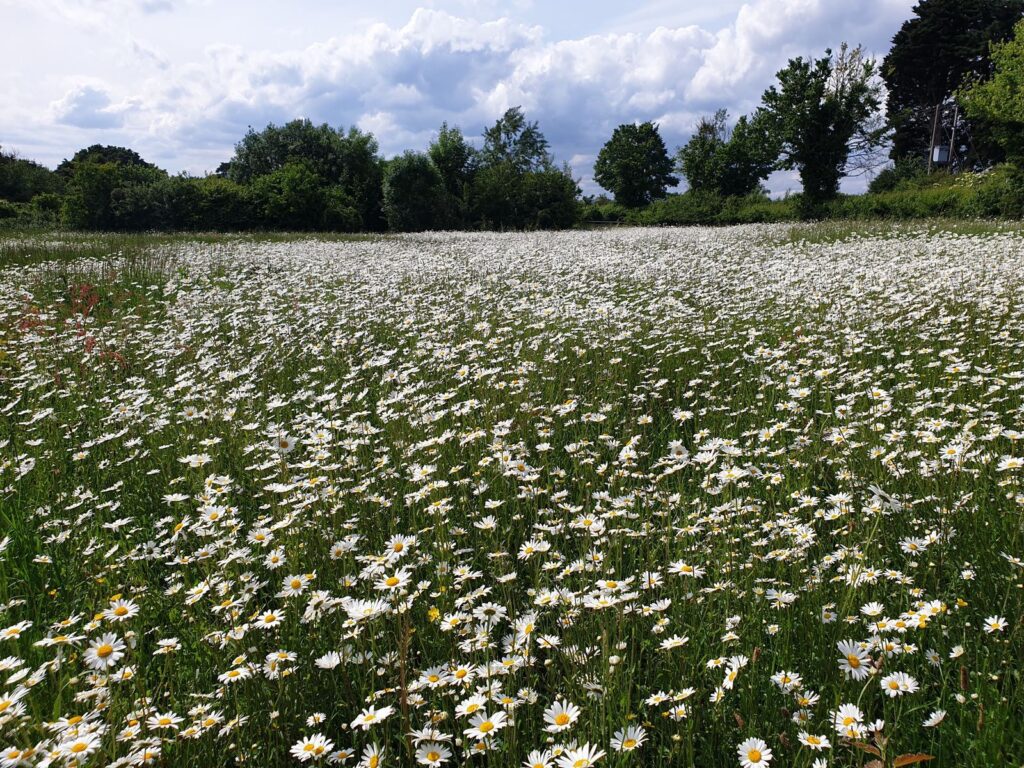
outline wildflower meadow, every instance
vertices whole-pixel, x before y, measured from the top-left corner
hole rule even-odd
[[[761,225],[724,229],[624,229],[525,234],[447,233],[366,238],[30,236],[0,241],[0,766],[513,766],[573,768],[632,766],[890,768],[924,763],[961,768],[1024,765],[1024,237],[1005,227],[854,232]]]

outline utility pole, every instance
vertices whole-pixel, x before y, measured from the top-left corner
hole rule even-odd
[[[928,161],[927,172],[930,174],[932,170],[936,133],[938,124],[940,108],[941,104],[937,104],[935,108],[928,157]]]

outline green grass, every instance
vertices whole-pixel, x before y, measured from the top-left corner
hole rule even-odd
[[[877,751],[887,768],[902,754],[933,754],[937,764],[978,768],[1024,761],[1022,673],[1024,593],[1021,567],[1002,556],[1024,557],[1024,470],[998,469],[1001,456],[1021,456],[1024,267],[1007,228],[954,224],[930,231],[818,227],[592,233],[378,239],[94,237],[0,245],[0,542],[0,631],[31,621],[19,637],[0,641],[6,684],[25,711],[0,722],[1,747],[65,750],[93,729],[97,749],[83,764],[107,764],[159,746],[161,766],[291,765],[291,747],[314,733],[358,754],[375,743],[386,750],[383,765],[413,765],[417,750],[406,734],[430,724],[458,739],[450,765],[520,766],[532,750],[569,750],[571,741],[605,750],[600,765],[738,766],[737,746],[750,736],[765,740],[778,765],[866,766]],[[512,720],[476,757],[457,708],[476,692]],[[829,713],[849,703],[885,729],[847,741],[836,732]],[[863,640],[874,674],[857,682],[840,671],[838,641]],[[124,655],[103,675],[92,675],[85,654],[108,631],[126,643]],[[544,709],[561,697],[581,707],[579,719],[561,733],[545,732]],[[893,672],[909,673],[921,689],[891,699],[878,681]],[[630,724],[646,729],[639,753],[616,752],[610,740]],[[427,670],[474,668],[473,682],[430,687]],[[349,725],[370,702],[395,711],[365,732]],[[339,600],[383,598],[373,618],[353,620]],[[149,727],[148,715],[172,712],[183,720],[176,731]],[[828,737],[833,748],[815,753],[798,740],[801,731]],[[139,608],[127,621],[104,613],[121,596]],[[802,676],[796,691],[782,691],[771,678],[783,671]],[[329,671],[314,661],[333,650],[346,659]],[[296,654],[272,673],[265,657],[279,651]],[[731,688],[722,688],[735,657],[745,657]],[[280,594],[293,577],[306,582],[297,597]],[[937,708],[948,712],[939,728],[921,724]],[[981,630],[989,615],[1008,620],[1002,631]],[[870,624],[883,617],[909,625],[879,631]],[[697,567],[703,576],[669,572],[671,563]],[[267,610],[282,617],[270,630],[259,626]],[[232,668],[246,670],[240,682],[219,682]],[[165,656],[157,643],[175,638],[181,647]],[[58,634],[75,638],[52,647],[36,644]],[[678,648],[660,647],[672,635],[689,638]],[[276,568],[266,557],[278,548],[287,562]],[[888,656],[876,637],[901,644]],[[400,589],[376,588],[397,574]]]

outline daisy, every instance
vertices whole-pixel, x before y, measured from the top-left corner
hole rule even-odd
[[[843,657],[838,662],[841,670],[845,672],[848,677],[857,680],[863,680],[868,676],[871,666],[871,659],[867,652],[861,648],[860,644],[852,640],[845,640],[837,643],[837,648]]]
[[[922,725],[927,728],[933,728],[938,726],[944,719],[946,715],[945,710],[938,709],[932,712],[925,720]]]
[[[395,711],[393,707],[387,706],[377,709],[372,704],[369,708],[365,709],[351,722],[350,727],[354,729],[359,728],[367,730],[372,726],[384,720],[388,717]]]
[[[599,750],[588,742],[578,748],[565,750],[565,753],[557,758],[557,765],[561,768],[591,768],[607,753],[603,750]]]
[[[770,764],[772,756],[772,752],[764,741],[758,738],[748,738],[737,747],[737,751],[742,768],[756,768]]]
[[[523,764],[523,768],[553,768],[553,757],[550,751],[547,750],[543,751],[535,750],[530,752]]]
[[[1003,631],[1008,625],[1007,621],[1003,617],[997,616],[991,616],[986,618],[984,624],[984,631],[989,634]]]
[[[359,763],[359,768],[380,768],[384,752],[383,748],[374,743],[365,747]]]
[[[147,726],[152,729],[170,729],[177,730],[178,725],[184,720],[173,712],[150,716],[147,720]]]
[[[446,762],[451,758],[452,754],[451,750],[444,745],[437,742],[427,742],[419,747],[416,752],[416,759],[419,764],[431,766],[437,766]]]
[[[557,700],[544,711],[545,729],[547,732],[555,733],[569,729],[578,720],[580,713],[580,709],[575,705],[567,701]]]
[[[884,692],[889,696],[893,698],[901,696],[905,693],[912,693],[917,691],[919,686],[916,680],[911,676],[901,672],[897,672],[886,676],[879,682]]]
[[[496,712],[492,715],[488,715],[486,711],[476,713],[470,721],[470,727],[464,729],[464,734],[474,739],[478,739],[482,740],[490,738],[507,725],[507,716],[502,712]]]
[[[110,607],[103,612],[103,618],[112,622],[124,621],[133,617],[139,613],[139,606],[131,600],[116,599],[111,602]]]
[[[617,731],[611,740],[610,745],[615,751],[622,752],[627,752],[632,751],[640,747],[646,739],[646,732],[642,726],[638,726],[632,725],[623,730]]]
[[[814,751],[819,751],[831,748],[831,744],[826,736],[819,736],[805,732],[799,732],[798,737],[799,741],[805,746]]]
[[[314,734],[313,736],[305,738],[294,744],[290,750],[291,754],[301,762],[313,761],[317,761],[321,759],[332,749],[335,743],[321,734]]]
[[[84,655],[84,661],[89,668],[97,670],[103,670],[112,668],[124,657],[125,643],[113,633],[105,633],[100,637],[93,640]]]
[[[66,758],[69,762],[74,761],[80,761],[96,751],[100,745],[100,735],[97,733],[86,733],[64,742],[57,747],[57,753]]]

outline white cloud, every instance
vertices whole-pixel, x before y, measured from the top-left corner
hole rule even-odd
[[[56,122],[67,125],[85,129],[108,129],[121,127],[124,119],[121,109],[113,106],[107,91],[101,87],[85,84],[74,88],[57,101],[52,104],[53,114]]]
[[[685,141],[700,115],[725,106],[735,116],[751,109],[790,55],[816,55],[844,40],[867,43],[869,50],[883,50],[914,0],[868,0],[854,4],[836,0],[747,0],[725,27],[710,29],[693,24],[555,40],[548,39],[543,28],[508,18],[491,19],[419,8],[402,25],[368,24],[351,33],[292,48],[219,43],[183,60],[167,53],[170,44],[148,33],[144,44],[130,35],[125,46],[136,60],[157,64],[131,76],[65,83],[49,112],[50,125],[74,126],[83,131],[82,143],[93,140],[100,129],[113,130],[146,157],[171,169],[203,172],[227,158],[249,125],[256,127],[301,116],[338,126],[358,125],[375,133],[386,155],[424,147],[442,121],[461,126],[468,136],[477,135],[507,107],[520,104],[541,126],[558,158],[570,159],[588,191],[596,191],[590,180],[593,157],[618,123],[655,119],[671,151]],[[88,16],[103,7],[140,12],[165,10],[176,4],[160,0],[45,0]],[[0,138],[25,126],[6,126],[0,113]],[[69,156],[77,146],[53,150]]]

